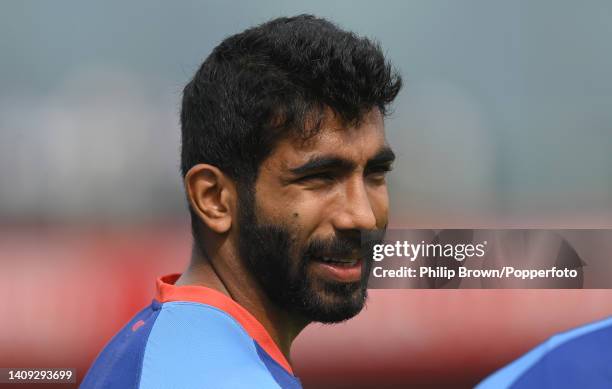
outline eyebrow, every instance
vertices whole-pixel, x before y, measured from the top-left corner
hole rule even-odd
[[[296,175],[300,175],[315,171],[325,170],[329,169],[345,171],[349,171],[355,168],[356,164],[352,161],[333,155],[314,155],[307,162],[297,167],[288,169],[290,172]],[[375,166],[392,163],[396,156],[389,146],[383,146],[374,156],[366,162],[366,169]]]
[[[373,166],[377,166],[391,164],[396,158],[395,154],[389,146],[383,146],[377,153],[374,157],[369,160],[366,165],[366,169]]]

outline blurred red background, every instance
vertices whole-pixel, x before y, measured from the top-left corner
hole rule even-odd
[[[354,319],[337,326],[311,325],[300,335],[294,345],[292,357],[296,372],[307,388],[418,388],[471,387],[486,375],[523,353],[552,334],[612,314],[612,291],[602,290],[372,290],[366,309]],[[132,315],[150,302],[154,293],[154,281],[159,275],[182,271],[189,257],[191,241],[187,223],[125,227],[15,226],[0,229],[0,255],[2,266],[0,289],[5,301],[0,306],[0,367],[75,367],[80,381],[98,352]],[[56,387],[77,387],[73,384]]]

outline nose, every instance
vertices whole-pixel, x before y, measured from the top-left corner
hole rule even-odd
[[[362,179],[356,179],[346,183],[342,195],[338,199],[338,209],[333,218],[334,227],[339,230],[372,230],[376,228],[376,217],[366,188]]]

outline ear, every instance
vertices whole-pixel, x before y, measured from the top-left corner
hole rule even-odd
[[[185,176],[184,183],[187,196],[192,209],[199,217],[206,226],[216,233],[221,234],[228,232],[231,226],[236,202],[236,189],[233,181],[216,167],[208,164],[199,164],[192,167]]]

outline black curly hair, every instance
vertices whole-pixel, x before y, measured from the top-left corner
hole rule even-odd
[[[368,39],[343,30],[327,20],[309,15],[277,18],[227,38],[216,47],[184,89],[181,116],[182,143],[181,156],[181,170],[183,177],[192,166],[201,163],[213,164],[234,180],[240,190],[250,190],[256,180],[259,167],[280,139],[293,134],[307,138],[317,133],[324,110],[329,107],[345,124],[357,124],[365,113],[376,107],[384,114],[403,84],[400,76],[385,59],[379,45]],[[195,239],[197,217],[191,212]]]

